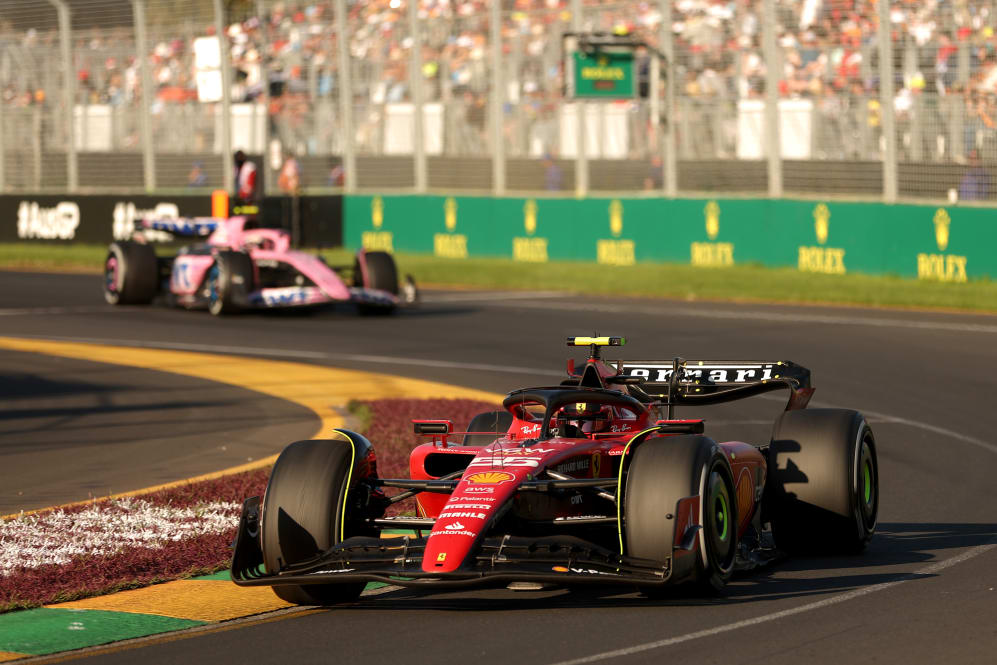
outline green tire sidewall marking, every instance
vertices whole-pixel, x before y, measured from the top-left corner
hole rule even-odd
[[[343,503],[341,519],[340,538],[340,543],[345,539],[346,512],[348,503],[347,498],[352,479],[352,473],[355,462],[356,451],[356,447],[351,437],[344,430],[336,429],[334,431],[343,436],[349,441],[351,448],[351,460],[348,472],[346,485],[343,492]]]
[[[729,517],[727,500],[724,492],[722,491],[716,495],[716,499],[720,504],[720,514],[723,524],[723,530],[719,535],[721,541],[726,541],[728,533],[729,523]]]
[[[658,425],[641,431],[630,439],[624,448],[623,452],[620,457],[620,466],[616,497],[618,534],[619,538],[620,554],[624,555],[624,547],[622,531],[622,483],[625,459],[631,445],[640,438],[647,434],[661,429]]]
[[[871,502],[872,494],[871,463],[866,459],[863,470],[864,496],[864,500],[867,505]]]

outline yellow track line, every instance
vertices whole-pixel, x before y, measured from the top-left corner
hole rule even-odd
[[[337,410],[353,399],[370,400],[385,398],[464,398],[495,402],[501,399],[501,395],[433,382],[353,370],[347,370],[275,360],[190,352],[0,337],[0,349],[121,365],[148,370],[162,371],[231,385],[295,403],[313,411],[319,417],[320,425],[315,434],[325,433],[344,424]],[[159,585],[50,606],[67,609],[95,609],[161,615],[211,622],[218,622],[271,611],[289,606],[265,587],[242,588],[221,580],[179,580]],[[267,466],[277,459],[275,455],[219,471],[111,496],[116,497],[138,494]],[[23,658],[22,654],[0,652],[0,662]]]
[[[270,587],[240,587],[228,580],[177,580],[168,583],[53,605],[45,606],[60,609],[92,609],[142,614],[150,614],[206,622],[218,622],[281,609],[292,605],[276,597]]]
[[[403,378],[390,375],[266,359],[194,352],[125,347],[97,344],[61,342],[5,337],[0,337],[0,349],[122,365],[143,369],[167,372],[236,386],[295,403],[311,410],[319,416],[320,425],[313,436],[345,425],[335,408],[344,406],[351,400],[372,400],[386,398],[430,398],[434,397],[475,399],[493,402],[501,401],[502,395],[417,379]],[[113,494],[110,499],[149,492],[271,465],[277,459],[275,454],[255,461],[214,472],[128,492]],[[63,506],[80,505],[91,501],[80,501]]]

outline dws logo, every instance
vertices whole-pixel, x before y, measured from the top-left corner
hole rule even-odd
[[[18,237],[22,239],[51,239],[70,240],[74,239],[76,230],[80,222],[80,211],[76,202],[66,201],[59,202],[54,208],[43,208],[37,202],[21,201],[18,208],[18,220],[17,225]]]

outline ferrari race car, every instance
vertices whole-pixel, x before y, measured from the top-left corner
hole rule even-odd
[[[415,432],[432,439],[411,451],[411,479],[379,478],[373,444],[356,432],[336,429],[330,439],[297,441],[285,448],[274,465],[264,496],[245,500],[234,547],[232,577],[239,586],[271,585],[280,598],[298,604],[331,604],[356,599],[369,581],[439,589],[500,585],[521,588],[590,583],[633,584],[652,597],[670,586],[689,582],[705,592],[721,591],[734,572],[766,564],[791,551],[856,552],[863,549],[875,530],[879,497],[876,443],[864,416],[848,409],[805,409],[813,392],[808,369],[786,361],[603,361],[599,349],[625,343],[618,337],[568,337],[569,346],[590,346],[590,355],[581,367],[569,360],[568,377],[561,385],[515,390],[504,399],[504,410],[479,414],[461,434],[446,420],[414,420]],[[757,446],[737,441],[718,443],[704,434],[705,421],[674,418],[675,407],[714,404],[786,388],[791,395],[767,445]],[[413,498],[418,517],[384,517],[390,505]],[[379,538],[385,529],[408,529],[413,536]],[[402,490],[389,498],[386,488]]]
[[[359,251],[352,266],[330,266],[320,257],[290,248],[290,234],[280,229],[256,228],[253,218],[237,216],[228,218],[145,219],[132,240],[111,243],[105,264],[103,289],[106,301],[111,304],[148,304],[159,294],[165,295],[168,303],[185,307],[206,309],[216,316],[251,309],[306,307],[343,302],[354,302],[361,313],[390,313],[403,304],[413,304],[418,296],[413,278],[409,275],[400,289],[396,265],[392,256],[386,252]],[[149,239],[171,239],[177,236],[204,238],[203,242],[184,247],[172,258],[157,257]]]

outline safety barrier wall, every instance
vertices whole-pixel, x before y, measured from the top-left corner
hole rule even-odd
[[[190,194],[151,196],[76,195],[67,194],[52,194],[0,195],[0,242],[31,241],[102,243],[131,238],[137,220],[144,217],[170,218],[212,215],[211,196],[204,194]],[[341,195],[322,196],[284,197],[265,197],[261,203],[261,215],[269,226],[279,226],[290,230],[294,229],[294,206],[298,205],[298,245],[333,247],[342,245],[342,206]]]
[[[364,196],[344,196],[344,241],[346,246],[432,254],[443,258],[503,257],[526,262],[561,260],[594,261],[615,266],[639,262],[672,262],[714,267],[747,264],[796,268],[805,272],[887,274],[955,282],[997,276],[997,221],[992,210],[970,207],[943,207],[771,199],[720,199],[608,198],[571,199],[464,197],[406,195]]]

